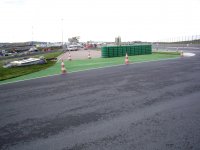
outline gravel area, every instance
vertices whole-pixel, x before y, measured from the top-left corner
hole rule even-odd
[[[88,59],[88,54],[90,53],[91,58],[100,58],[101,56],[101,51],[99,50],[79,50],[77,51],[72,51],[70,52],[71,56],[71,59],[74,60],[84,59]],[[69,52],[65,52],[65,53],[58,57],[58,60],[62,59],[67,60],[68,60]]]

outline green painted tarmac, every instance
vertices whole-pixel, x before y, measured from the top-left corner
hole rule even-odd
[[[65,65],[65,67],[68,73],[76,72],[80,71],[106,67],[125,64],[124,63],[124,61],[125,57],[115,57],[111,58],[96,58],[94,59],[80,60],[64,61]],[[61,62],[59,61],[53,66],[47,69],[37,72],[10,79],[6,80],[0,81],[0,84],[3,84],[27,80],[38,78],[55,75],[61,74]],[[134,64],[134,62],[146,62],[150,61],[163,60],[180,57],[181,56],[177,55],[169,53],[170,54],[164,53],[152,53],[154,54],[145,55],[129,56],[129,62]]]

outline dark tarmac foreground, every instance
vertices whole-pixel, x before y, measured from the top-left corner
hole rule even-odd
[[[200,150],[200,57],[198,52],[195,57],[179,58],[177,59],[120,66],[55,76],[37,79],[4,85],[0,85],[0,149],[23,150]]]

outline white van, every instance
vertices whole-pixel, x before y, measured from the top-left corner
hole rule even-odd
[[[75,45],[69,45],[67,48],[67,50],[72,51],[77,51],[78,49],[79,48]]]

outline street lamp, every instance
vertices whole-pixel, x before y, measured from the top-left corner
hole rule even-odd
[[[32,47],[33,45],[33,25],[32,27]]]
[[[63,19],[62,17],[61,22],[62,34],[62,38],[61,36],[62,40],[62,49],[63,47]]]

